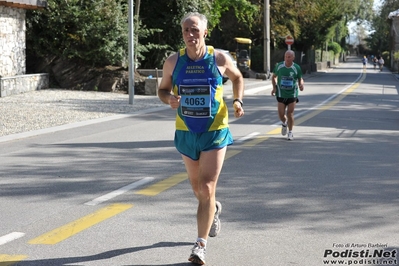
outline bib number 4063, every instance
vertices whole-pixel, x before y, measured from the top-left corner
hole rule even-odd
[[[205,98],[200,97],[202,98],[195,97],[197,98],[186,98],[185,101],[185,105],[190,106],[204,106],[205,104]]]

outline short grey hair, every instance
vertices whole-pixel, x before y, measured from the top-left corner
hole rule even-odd
[[[181,27],[183,27],[183,23],[189,18],[193,17],[197,17],[199,18],[201,22],[204,27],[204,29],[207,29],[208,20],[206,16],[200,13],[196,12],[192,12],[185,14],[181,21]]]
[[[284,53],[286,54],[290,54],[295,57],[295,52],[292,50],[288,50]]]

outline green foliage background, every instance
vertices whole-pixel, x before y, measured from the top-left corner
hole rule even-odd
[[[128,0],[48,0],[48,8],[43,11],[27,11],[27,52],[32,55],[44,58],[55,57],[70,60],[76,60],[84,64],[98,66],[114,65],[127,66],[128,46]],[[140,6],[140,10],[136,10],[135,27],[135,54],[141,68],[160,68],[168,55],[182,47],[183,43],[181,35],[180,20],[185,13],[195,10],[204,14],[209,18],[209,34],[207,43],[216,47],[235,51],[234,37],[244,37],[253,39],[253,67],[259,70],[263,67],[264,0],[199,0],[195,1],[183,0],[134,0],[135,5]],[[373,0],[270,0],[271,50],[286,49],[285,36],[290,35],[296,39],[292,49],[309,54],[308,50],[324,49],[326,45],[336,53],[347,50],[346,38],[348,34],[347,22],[355,20],[360,23],[365,20],[370,21],[374,32],[368,40],[370,50],[377,50],[381,52],[389,48],[389,26],[386,19],[388,12],[399,8],[399,0],[385,0],[381,13],[374,16],[372,8]]]
[[[88,64],[99,65],[115,64],[125,62],[127,55],[127,40],[128,36],[126,15],[127,11],[127,6],[125,1],[115,0],[98,0],[94,1],[64,0],[49,0],[47,9],[43,11],[36,11],[28,12],[27,17],[27,46],[28,52],[34,53],[39,56],[52,56],[78,60]]]
[[[330,42],[328,46],[328,50],[330,50],[334,52],[334,55],[340,54],[342,50],[341,46],[338,43],[334,42]]]

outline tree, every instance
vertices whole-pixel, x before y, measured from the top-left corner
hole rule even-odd
[[[383,51],[388,51],[390,47],[389,48],[390,30],[390,21],[388,20],[388,16],[390,12],[394,11],[399,9],[399,1],[395,0],[384,0],[380,10],[373,19],[371,24],[372,32],[367,39],[367,41],[370,47],[375,53],[382,54]]]
[[[156,55],[151,51],[145,54],[146,58],[142,63],[143,68],[149,67],[160,66],[167,56],[184,46],[181,30],[180,20],[187,12],[199,12],[204,14],[208,17],[209,40],[214,40],[215,33],[224,31],[225,19],[226,14],[233,21],[243,24],[250,25],[244,29],[249,31],[250,27],[254,21],[259,8],[247,0],[200,0],[196,1],[180,0],[175,1],[163,0],[158,0],[155,5],[153,0],[141,0],[140,19],[144,25],[148,25],[154,28],[162,29],[163,31],[141,40],[142,43],[150,42],[159,44],[168,45],[167,49],[161,50]],[[225,42],[232,42],[232,38],[225,38]]]
[[[125,64],[127,56],[127,28],[126,5],[120,1],[106,0],[89,1],[69,0],[48,0],[48,8],[44,11],[32,11],[27,13],[27,40],[28,52],[44,57],[49,55],[69,59],[79,60],[86,63],[95,65],[114,64]]]
[[[43,12],[29,11],[27,17],[27,37],[28,53],[44,56],[61,57],[67,59],[79,60],[87,64],[104,66],[108,64],[127,65],[127,55],[128,29],[127,20],[128,8],[126,0],[48,0],[48,9]],[[135,53],[143,68],[161,67],[166,57],[185,45],[181,36],[180,21],[183,15],[191,11],[199,11],[209,18],[209,33],[207,43],[231,51],[235,50],[234,37],[246,37],[252,39],[254,47],[263,45],[263,32],[264,26],[263,13],[264,0],[199,0],[195,1],[183,0],[170,1],[166,0],[135,0],[136,7],[135,26]],[[295,0],[270,0],[271,32],[272,43],[273,48],[285,47],[284,38],[289,34],[295,38],[294,49],[304,51],[324,47],[326,43],[332,40],[339,43],[344,47],[345,37],[347,33],[346,22],[351,19],[367,19],[370,15],[370,4],[374,0]],[[391,3],[395,0],[385,0]]]
[[[48,8],[43,11],[31,11],[27,13],[27,54],[43,58],[60,58],[68,60],[75,60],[87,65],[101,66],[112,65],[127,66],[128,54],[128,8],[127,1],[119,0],[97,0],[93,1],[77,0],[48,0]],[[151,51],[153,52],[162,49],[167,49],[168,45],[161,45],[147,41],[143,46],[138,40],[147,38],[152,35],[161,32],[161,29],[151,28],[145,25],[141,26],[141,21],[136,20],[137,26],[135,30],[134,36],[137,41],[134,54],[142,61],[145,57],[144,53]]]
[[[374,14],[373,7],[374,0],[349,0],[351,1],[345,0],[347,1],[342,1],[343,7],[345,11],[346,22],[351,21],[358,21],[356,22],[361,23],[364,21],[369,21],[373,18]]]

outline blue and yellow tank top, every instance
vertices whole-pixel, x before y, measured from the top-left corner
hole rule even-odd
[[[207,52],[201,60],[193,61],[187,56],[185,48],[180,50],[176,65],[172,75],[173,91],[175,95],[181,95],[180,107],[177,109],[176,124],[176,130],[190,131],[195,133],[199,133],[217,130],[228,127],[228,109],[223,99],[223,78],[217,66],[214,50],[213,46],[207,46]]]

